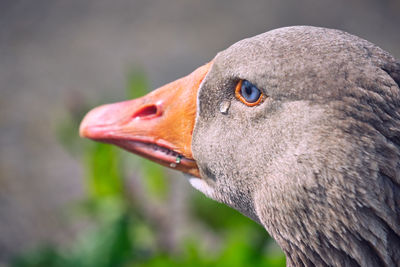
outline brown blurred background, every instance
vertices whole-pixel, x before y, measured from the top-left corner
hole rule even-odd
[[[400,0],[329,0],[283,1],[279,0],[257,1],[190,1],[178,0],[162,1],[94,0],[90,1],[72,0],[15,0],[11,1],[1,0],[0,5],[0,230],[0,263],[6,261],[12,255],[33,247],[43,241],[63,243],[71,239],[80,227],[66,218],[65,210],[70,204],[80,200],[84,191],[81,162],[69,154],[58,142],[55,133],[58,123],[74,101],[97,101],[105,96],[111,101],[124,100],[126,75],[131,68],[140,67],[148,74],[152,89],[185,75],[214,57],[216,53],[237,41],[279,27],[293,25],[311,25],[342,29],[371,41],[400,58]],[[173,182],[183,191],[192,190],[184,179],[177,179]]]

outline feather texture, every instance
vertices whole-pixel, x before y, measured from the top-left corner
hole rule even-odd
[[[287,254],[287,266],[400,266],[400,65],[389,53],[362,39],[340,31],[313,27],[300,26],[279,29],[240,41],[217,55],[209,72],[200,87],[198,95],[198,108],[192,143],[193,155],[199,167],[202,178],[213,191],[212,197],[216,200],[227,204],[262,224]],[[260,88],[267,97],[263,103],[254,107],[249,107],[235,99],[233,89],[239,79],[246,79]],[[229,110],[222,114],[217,107],[223,102],[229,102]]]

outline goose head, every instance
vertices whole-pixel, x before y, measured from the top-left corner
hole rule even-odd
[[[114,144],[164,165],[184,172],[193,186],[211,198],[227,204],[263,225],[286,253],[288,265],[312,265],[331,266],[356,265],[369,266],[400,265],[400,65],[389,53],[362,39],[341,31],[305,26],[278,29],[240,41],[218,54],[214,59],[187,76],[160,88],[141,98],[99,107],[89,112],[81,124],[80,136]]]

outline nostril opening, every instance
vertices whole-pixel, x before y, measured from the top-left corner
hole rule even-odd
[[[155,116],[159,114],[158,109],[156,105],[148,105],[143,107],[142,107],[133,114],[132,118],[150,118]]]

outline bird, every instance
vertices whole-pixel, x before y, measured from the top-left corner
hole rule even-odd
[[[85,116],[80,126],[80,136],[113,144],[163,165],[183,172],[192,186],[210,198],[228,205],[262,225],[275,240],[285,253],[287,266],[400,266],[400,63],[390,54],[369,41],[340,30],[309,26],[292,26],[272,30],[240,41],[220,52],[209,62],[184,77],[163,86],[140,98],[101,106],[93,109]]]

